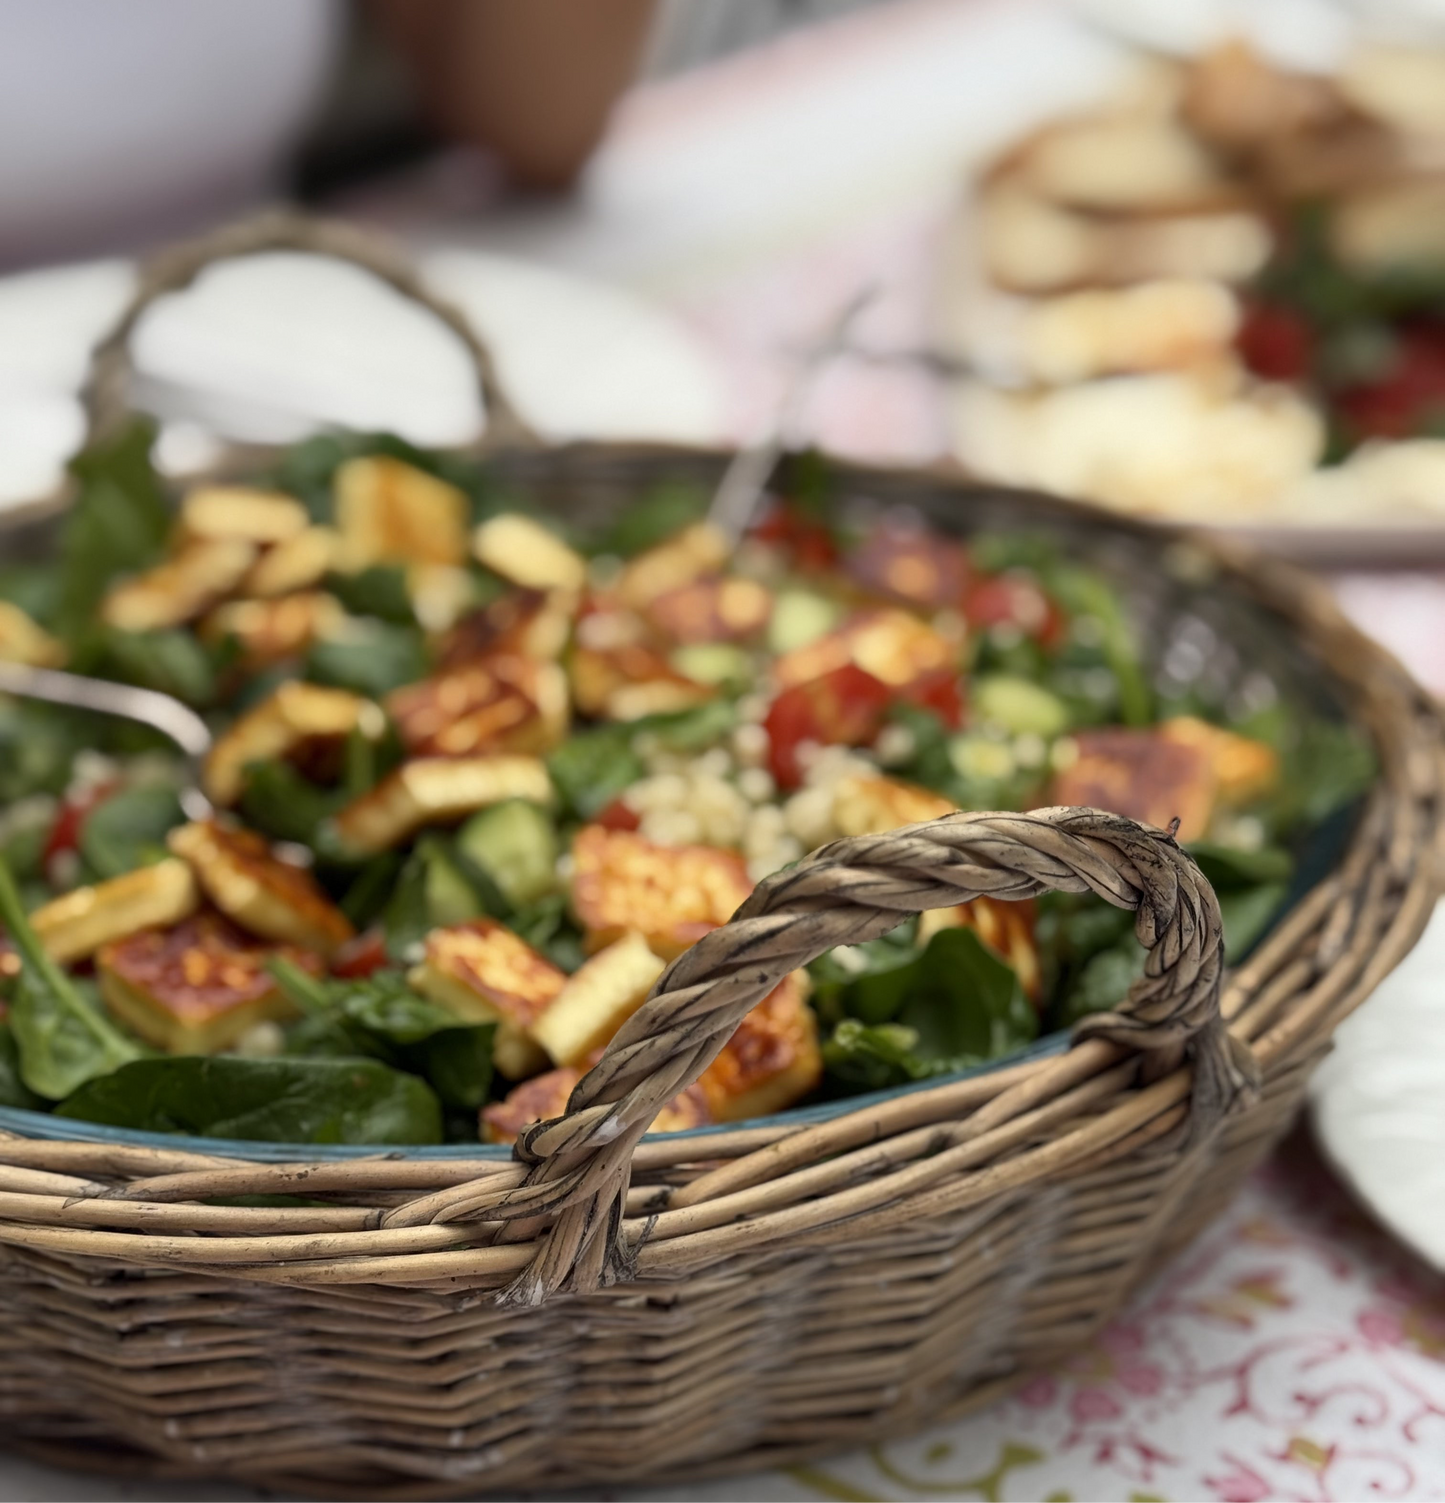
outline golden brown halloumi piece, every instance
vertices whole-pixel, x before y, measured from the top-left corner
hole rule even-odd
[[[334,485],[336,527],[341,536],[340,567],[357,571],[376,564],[421,563],[461,565],[467,558],[468,499],[460,489],[399,460],[384,455],[352,459],[338,468]]]
[[[503,578],[525,588],[542,591],[560,590],[579,594],[586,584],[587,568],[585,559],[554,533],[532,518],[518,513],[502,513],[480,524],[472,534],[472,551],[477,561]]]
[[[848,575],[870,594],[892,598],[923,610],[956,609],[961,605],[971,576],[967,556],[961,545],[928,529],[885,522],[874,528],[848,556]]]
[[[239,594],[249,597],[272,598],[315,587],[336,564],[342,555],[342,540],[332,527],[310,526],[268,548],[247,573],[239,587]]]
[[[1200,748],[1207,757],[1214,775],[1219,800],[1225,807],[1237,808],[1270,793],[1278,783],[1280,768],[1278,753],[1266,743],[1240,735],[1191,716],[1180,716],[1162,722],[1158,729],[1163,740]]]
[[[0,660],[35,667],[58,667],[65,661],[66,652],[64,645],[44,629],[19,607],[8,601],[0,600]]]
[[[48,953],[62,965],[88,958],[103,946],[142,929],[164,927],[178,923],[197,910],[201,895],[189,866],[181,860],[167,859],[92,886],[80,887],[42,906],[30,915],[32,926]]]
[[[223,914],[251,933],[276,942],[298,946],[328,957],[355,934],[351,924],[324,894],[310,873],[273,855],[267,842],[254,832],[214,821],[193,822],[172,831],[167,839],[171,851],[190,865],[203,891]]]
[[[617,596],[622,604],[634,610],[645,610],[666,594],[723,569],[731,555],[733,545],[725,533],[712,523],[704,521],[688,527],[631,560],[624,569],[616,587]]]
[[[379,706],[348,691],[291,680],[283,683],[269,696],[237,720],[216,743],[207,757],[204,772],[204,787],[211,800],[222,807],[234,803],[244,791],[246,767],[252,762],[290,756],[321,742],[339,743],[355,729],[370,738],[381,735],[385,723]]]
[[[179,532],[185,540],[240,540],[262,547],[276,545],[304,531],[309,526],[309,515],[301,502],[284,493],[243,487],[208,485],[188,491],[180,507]]]
[[[258,556],[256,544],[243,539],[217,538],[188,541],[168,559],[147,572],[116,584],[101,602],[100,613],[106,624],[125,631],[142,632],[177,627],[199,616],[235,591]]]
[[[335,835],[349,854],[362,857],[392,848],[424,826],[452,823],[477,810],[514,798],[550,807],[555,796],[544,762],[531,756],[499,754],[464,758],[422,758],[409,761],[340,812],[334,820]]]
[[[481,1135],[484,1142],[510,1144],[536,1122],[555,1119],[563,1115],[572,1092],[584,1073],[581,1068],[563,1067],[546,1072],[515,1087],[502,1101],[489,1104],[481,1111]],[[696,1083],[662,1106],[649,1129],[652,1133],[681,1131],[709,1124],[712,1120],[705,1097]]]
[[[145,930],[103,947],[96,961],[101,994],[108,1011],[148,1043],[171,1054],[211,1054],[234,1046],[247,1031],[262,1021],[283,1021],[296,1016],[296,1010],[264,966],[276,950],[258,943],[212,912],[202,912],[172,928]],[[321,969],[315,956],[299,951],[284,951],[290,961],[313,973]]]
[[[424,960],[408,974],[414,989],[459,1018],[472,1022],[496,1022],[493,1056],[497,1070],[508,1079],[522,1079],[546,1067],[546,1053],[533,1036],[532,1028],[566,983],[566,974],[497,921],[481,918],[455,927],[433,930],[426,938]]]
[[[848,836],[885,833],[903,826],[936,818],[957,810],[953,802],[929,789],[898,779],[882,776],[848,775],[835,785],[834,821],[841,833]]]
[[[700,845],[662,847],[633,832],[588,825],[578,832],[573,845],[572,907],[587,936],[587,947],[594,952],[635,931],[655,954],[665,959],[675,958],[706,933],[726,922],[753,889],[741,855]]]
[[[665,967],[665,962],[652,952],[640,934],[630,933],[595,954],[567,979],[564,986],[533,1025],[533,1035],[557,1065],[579,1065],[607,1043],[624,1021],[641,1005]]]
[[[773,593],[753,579],[735,578],[702,578],[665,592],[648,603],[645,614],[654,626],[673,643],[684,644],[746,641],[763,631],[772,617]]]
[[[240,651],[242,664],[249,670],[257,670],[303,655],[315,641],[340,633],[348,621],[347,613],[333,595],[320,591],[309,591],[272,599],[231,600],[213,609],[200,625],[201,636],[210,640],[233,639]]]
[[[1054,775],[1050,802],[1059,805],[1078,805],[1105,809],[1163,829],[1177,817],[1179,841],[1198,839],[1207,831],[1217,800],[1217,782],[1208,753],[1199,746],[1165,738],[1157,728],[1139,729],[1112,727],[1079,731],[1074,736],[1079,755],[1070,767]]]
[[[545,660],[559,659],[571,632],[578,597],[567,592],[517,588],[462,617],[442,638],[437,657],[439,668],[448,670],[499,655],[520,655]]]
[[[1036,1004],[1041,1003],[1043,982],[1035,934],[1036,912],[1032,901],[1009,902],[982,897],[960,905],[926,911],[920,915],[917,937],[920,944],[925,944],[935,934],[947,928],[966,927],[973,929],[982,941],[1012,967],[1026,995]]]
[[[854,664],[892,688],[903,688],[933,673],[959,667],[961,644],[908,611],[889,607],[859,612],[834,631],[779,657],[774,664],[774,676],[781,689],[812,681],[847,664]]]
[[[740,1121],[782,1111],[817,1087],[823,1067],[817,1036],[817,1020],[807,1000],[809,985],[805,971],[794,971],[744,1017],[730,1041],[698,1080],[713,1118],[719,1122]]]
[[[384,704],[408,752],[418,756],[465,756],[485,752],[544,753],[565,739],[570,718],[566,676],[558,664],[518,655],[499,655],[461,666],[394,690]]]

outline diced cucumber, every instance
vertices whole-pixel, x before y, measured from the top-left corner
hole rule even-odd
[[[440,927],[451,927],[482,916],[484,909],[476,891],[463,872],[448,856],[439,841],[436,846],[428,850],[425,881],[425,905],[430,924]]]
[[[773,653],[782,654],[807,645],[830,631],[841,619],[841,607],[811,590],[785,590],[777,597],[768,630],[768,646]]]
[[[556,831],[550,818],[538,805],[516,798],[493,806],[474,815],[461,829],[456,839],[456,849],[463,859],[474,864],[490,877],[510,906],[517,908],[533,903],[553,888],[558,850]]]
[[[982,736],[965,734],[951,738],[948,744],[949,758],[958,774],[971,783],[993,783],[1002,782],[1012,777],[1016,770],[1015,758],[1008,744]]]
[[[974,713],[978,720],[998,726],[1013,735],[1031,734],[1050,739],[1063,733],[1070,724],[1069,710],[1063,701],[1050,691],[1026,679],[1009,675],[995,674],[982,677],[974,683],[971,696]]]
[[[670,658],[673,667],[695,682],[708,685],[745,684],[751,679],[751,665],[749,656],[742,648],[726,643],[699,643],[682,646],[674,650]]]

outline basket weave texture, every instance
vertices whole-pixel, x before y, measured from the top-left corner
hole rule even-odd
[[[687,1475],[794,1461],[911,1429],[1069,1351],[1107,1320],[1151,1267],[1201,1227],[1288,1125],[1333,1029],[1415,943],[1436,897],[1444,766],[1437,712],[1391,658],[1346,624],[1322,588],[1286,568],[1198,542],[1222,580],[1266,605],[1329,671],[1351,717],[1371,733],[1382,772],[1339,861],[1242,968],[1222,972],[1218,903],[1169,834],[1089,809],[962,815],[834,845],[764,883],[731,922],[674,962],[574,1095],[566,1117],[528,1132],[513,1162],[378,1155],[344,1162],[273,1164],[168,1148],[0,1136],[0,1429],[9,1444],[65,1464],[135,1465],[331,1495],[421,1497]],[[785,1119],[696,1136],[643,1136],[658,1106],[700,1075],[746,1011],[783,975],[834,944],[876,937],[907,914],[983,895],[1019,900],[1049,889],[1095,892],[1135,913],[1149,963],[1124,1008],[1081,1026],[1067,1051],[864,1105],[812,1126]],[[218,1204],[263,1195],[291,1203]]]

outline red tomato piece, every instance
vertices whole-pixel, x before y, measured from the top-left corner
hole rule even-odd
[[[344,942],[333,957],[330,968],[333,975],[348,979],[364,978],[389,965],[384,932],[378,928],[372,928]]]
[[[824,525],[811,519],[784,501],[775,506],[767,516],[753,528],[753,535],[762,541],[778,545],[788,554],[793,565],[803,572],[822,572],[834,567],[838,560],[838,549],[830,532]]]
[[[955,671],[945,669],[923,675],[900,691],[900,698],[906,702],[932,710],[949,730],[957,729],[962,725],[964,705],[961,679]]]
[[[1431,325],[1420,325],[1401,332],[1396,359],[1390,373],[1380,380],[1345,391],[1338,399],[1338,406],[1345,419],[1360,437],[1406,438],[1418,432],[1426,422],[1445,413],[1445,334]]]
[[[640,816],[623,801],[619,796],[606,806],[595,818],[592,822],[610,830],[637,831],[640,827]]]
[[[1032,580],[1017,575],[1000,574],[979,579],[965,594],[963,606],[965,617],[972,628],[983,630],[1004,625],[1016,627],[1021,633],[1047,647],[1055,646],[1062,640],[1066,623],[1062,612],[1042,588]]]
[[[801,744],[809,741],[822,745],[862,745],[872,740],[879,730],[892,693],[885,684],[856,665],[846,664],[810,681],[786,689],[772,702],[764,723],[770,739],[770,769],[780,788],[795,789],[802,783],[803,771],[797,752]]]
[[[119,789],[120,779],[112,779],[87,789],[83,793],[65,798],[58,811],[48,839],[43,859],[46,864],[57,854],[77,849],[83,822],[95,808]]]
[[[1314,336],[1308,324],[1301,315],[1287,308],[1265,304],[1254,304],[1247,309],[1236,339],[1236,347],[1251,372],[1267,380],[1291,381],[1305,378],[1312,368],[1314,355]]]

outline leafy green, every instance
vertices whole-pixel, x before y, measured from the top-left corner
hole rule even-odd
[[[423,1080],[371,1058],[252,1058],[226,1055],[214,1057],[184,1056],[136,1060],[81,1086],[57,1107],[57,1115],[128,1129],[271,1142],[431,1144],[442,1140],[442,1115],[437,1096]]]
[[[1250,851],[1205,841],[1189,843],[1188,852],[1217,893],[1265,883],[1286,882],[1294,872],[1294,859],[1288,851],[1272,845]]]
[[[370,1055],[427,1080],[446,1107],[475,1110],[488,1099],[492,1078],[492,1047],[495,1025],[466,1023],[412,991],[401,972],[381,971],[364,980],[346,979],[318,980],[278,957],[270,965],[283,990],[308,1014],[291,1033],[290,1050],[307,1055]]]
[[[103,879],[118,876],[164,856],[166,833],[186,820],[175,789],[166,785],[148,784],[124,788],[102,800],[85,816],[79,831],[79,851],[90,868]]]
[[[345,799],[337,790],[322,788],[308,779],[290,762],[278,759],[267,759],[250,764],[246,771],[246,781],[239,807],[245,823],[274,839],[313,844],[326,820],[333,816]]]
[[[488,913],[497,918],[506,912],[505,902],[478,869],[458,863],[443,836],[423,836],[406,860],[382,915],[388,955],[399,962],[413,958],[431,929],[459,924]]]
[[[582,940],[582,932],[571,918],[566,894],[553,891],[532,903],[516,908],[507,916],[508,927],[529,945],[543,954],[560,969],[570,974],[578,969],[586,958]]]
[[[60,543],[62,583],[54,623],[66,638],[77,638],[90,626],[101,599],[117,576],[146,568],[162,556],[170,520],[161,485],[149,457],[156,425],[148,419],[137,419],[114,438],[86,450],[71,461],[70,470],[79,483],[76,498],[67,516]]]
[[[396,564],[376,564],[355,573],[333,573],[327,576],[327,589],[354,615],[375,617],[384,622],[413,627],[416,621],[405,568]]]
[[[1084,965],[1061,1007],[1059,1021],[1066,1027],[1087,1014],[1116,1009],[1125,999],[1134,981],[1142,974],[1148,952],[1130,936],[1114,946],[1096,953]]]
[[[320,639],[312,645],[306,660],[305,676],[315,683],[346,689],[370,698],[381,698],[396,688],[425,677],[430,667],[425,641],[418,628],[376,620],[354,622],[354,629],[343,638]]]
[[[666,480],[656,485],[640,499],[628,506],[622,514],[601,536],[596,549],[598,553],[630,558],[662,542],[703,517],[707,509],[708,493],[692,481]]]
[[[116,1029],[92,998],[49,957],[30,925],[8,867],[0,861],[0,921],[19,954],[23,965],[15,989],[9,1018],[19,1056],[21,1080],[33,1093],[54,1100],[62,1099],[84,1083],[140,1056],[143,1050]]]
[[[0,599],[14,605],[42,626],[49,627],[55,623],[60,608],[63,582],[58,565],[28,561],[23,564],[8,565],[0,569]]]
[[[229,648],[213,652],[194,634],[181,628],[133,633],[107,627],[94,627],[72,665],[77,671],[165,693],[197,708],[208,708],[217,701],[220,674]]]
[[[726,698],[715,698],[693,708],[644,717],[626,727],[634,737],[640,734],[648,735],[664,750],[677,753],[700,751],[714,745],[733,729],[737,719],[735,707]]]
[[[877,939],[825,952],[808,967],[813,984],[812,1005],[827,1022],[850,1016],[872,1023],[885,1021],[894,1015],[901,1000],[899,986],[923,951],[916,941],[917,919],[909,919]]]
[[[7,1023],[0,1021],[0,1106],[32,1110],[41,1108],[44,1104],[42,1099],[27,1087],[21,1075],[19,1053],[12,1029]]]
[[[1268,928],[1288,892],[1288,885],[1282,881],[1219,894],[1226,962],[1237,965]]]
[[[644,765],[632,748],[630,727],[618,725],[608,725],[572,735],[547,758],[548,769],[564,808],[583,821],[592,819],[644,773]]]
[[[40,798],[17,804],[6,811],[0,819],[0,859],[6,863],[17,881],[22,884],[40,876],[46,851],[57,814],[57,804],[50,798]]]
[[[69,780],[72,757],[86,744],[82,718],[62,708],[33,701],[0,697],[0,804],[9,804],[37,793],[61,793]]]

